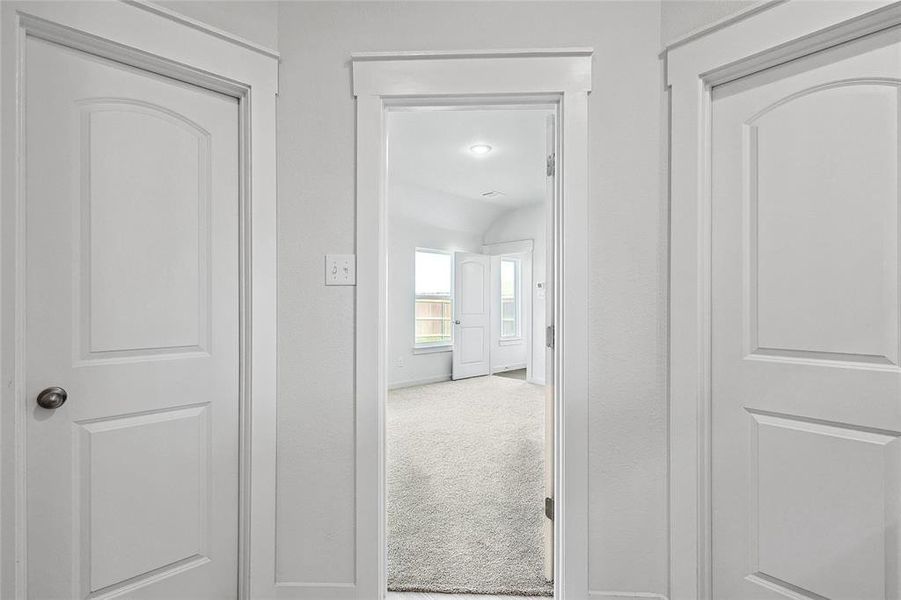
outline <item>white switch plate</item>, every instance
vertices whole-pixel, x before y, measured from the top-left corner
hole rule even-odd
[[[355,272],[355,255],[345,255],[331,254],[326,256],[326,262],[325,285],[355,285],[356,281]]]

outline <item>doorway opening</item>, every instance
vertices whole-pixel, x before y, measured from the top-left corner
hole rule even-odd
[[[545,101],[526,103],[471,103],[385,106],[386,268],[384,275],[387,304],[384,345],[385,419],[385,542],[388,598],[402,600],[421,592],[552,597],[554,586],[554,354],[547,327],[553,322],[557,127],[557,103]]]
[[[548,208],[548,267],[546,296],[552,329],[548,332],[553,368],[546,371],[546,389],[553,389],[553,410],[544,414],[554,423],[544,431],[553,434],[553,458],[546,456],[553,467],[553,494],[544,511],[554,516],[544,526],[553,525],[553,552],[544,553],[553,563],[554,596],[588,597],[588,586],[588,336],[585,324],[588,319],[588,98],[591,90],[592,48],[565,48],[557,49],[442,52],[392,52],[353,54],[353,92],[356,98],[357,147],[356,152],[356,270],[355,403],[356,563],[358,596],[385,597],[387,586],[385,418],[387,399],[388,332],[387,283],[387,113],[397,109],[450,110],[473,106],[495,108],[543,104],[555,112],[554,202]]]

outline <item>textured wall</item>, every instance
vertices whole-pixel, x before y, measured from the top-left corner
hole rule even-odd
[[[265,0],[155,0],[156,4],[269,48],[276,49],[278,45],[278,1]]]
[[[664,341],[658,322],[662,315],[661,252],[660,136],[659,7],[656,2],[562,2],[430,2],[412,3],[290,2],[279,5],[279,43],[282,56],[279,107],[279,579],[302,582],[348,582],[353,580],[354,434],[353,289],[322,286],[324,253],[354,251],[355,104],[351,92],[350,54],[363,51],[593,46],[595,91],[590,98],[591,157],[590,248],[590,362],[591,589],[665,593],[666,570]]]
[[[660,25],[661,45],[664,45],[682,36],[760,2],[756,0],[663,0],[661,4],[661,14]]]

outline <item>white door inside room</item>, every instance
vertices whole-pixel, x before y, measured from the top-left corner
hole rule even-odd
[[[901,598],[900,551],[897,529],[901,514],[901,365],[899,330],[899,159],[899,116],[901,109],[901,30],[896,28],[713,88],[712,100],[712,440],[712,597],[737,599],[818,598],[871,600]]]
[[[25,292],[25,390],[29,404],[27,419],[27,508],[28,598],[65,599],[122,596],[137,599],[225,599],[237,596],[238,466],[238,323],[239,113],[236,99],[30,37],[26,48],[26,101]],[[55,386],[65,389],[66,403],[52,408],[62,397],[40,391]]]
[[[490,374],[490,257],[486,255],[459,252],[454,254],[454,331],[452,377],[454,380]]]
[[[545,271],[545,280],[542,292],[545,306],[543,321],[545,328],[537,332],[541,349],[539,356],[544,361],[545,385],[544,433],[544,486],[546,508],[544,526],[545,564],[545,576],[549,581],[554,579],[555,501],[556,497],[555,482],[555,433],[556,407],[555,364],[553,346],[555,304],[554,303],[555,288],[554,245],[548,243]],[[557,158],[556,115],[548,115],[546,119],[546,197],[545,204],[547,239],[553,239],[556,224],[555,215],[557,188]],[[540,336],[545,333],[544,339]]]

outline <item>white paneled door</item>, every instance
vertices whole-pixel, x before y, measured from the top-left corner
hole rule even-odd
[[[488,375],[490,371],[490,256],[481,254],[455,253],[454,261],[454,332],[452,374],[454,380],[476,376]]]
[[[713,599],[813,598],[869,600],[901,598],[901,576],[898,528],[901,518],[901,376],[899,305],[899,116],[901,108],[901,32],[896,28],[714,88],[712,99],[712,434],[711,438]]]
[[[25,326],[25,383],[31,407],[27,419],[27,514],[28,594],[30,598],[228,599],[237,595],[238,451],[238,105],[235,99],[30,37],[26,43],[26,67]],[[68,398],[58,409],[39,406],[40,391],[53,386],[64,388]],[[47,393],[42,399],[50,405],[61,396]]]

